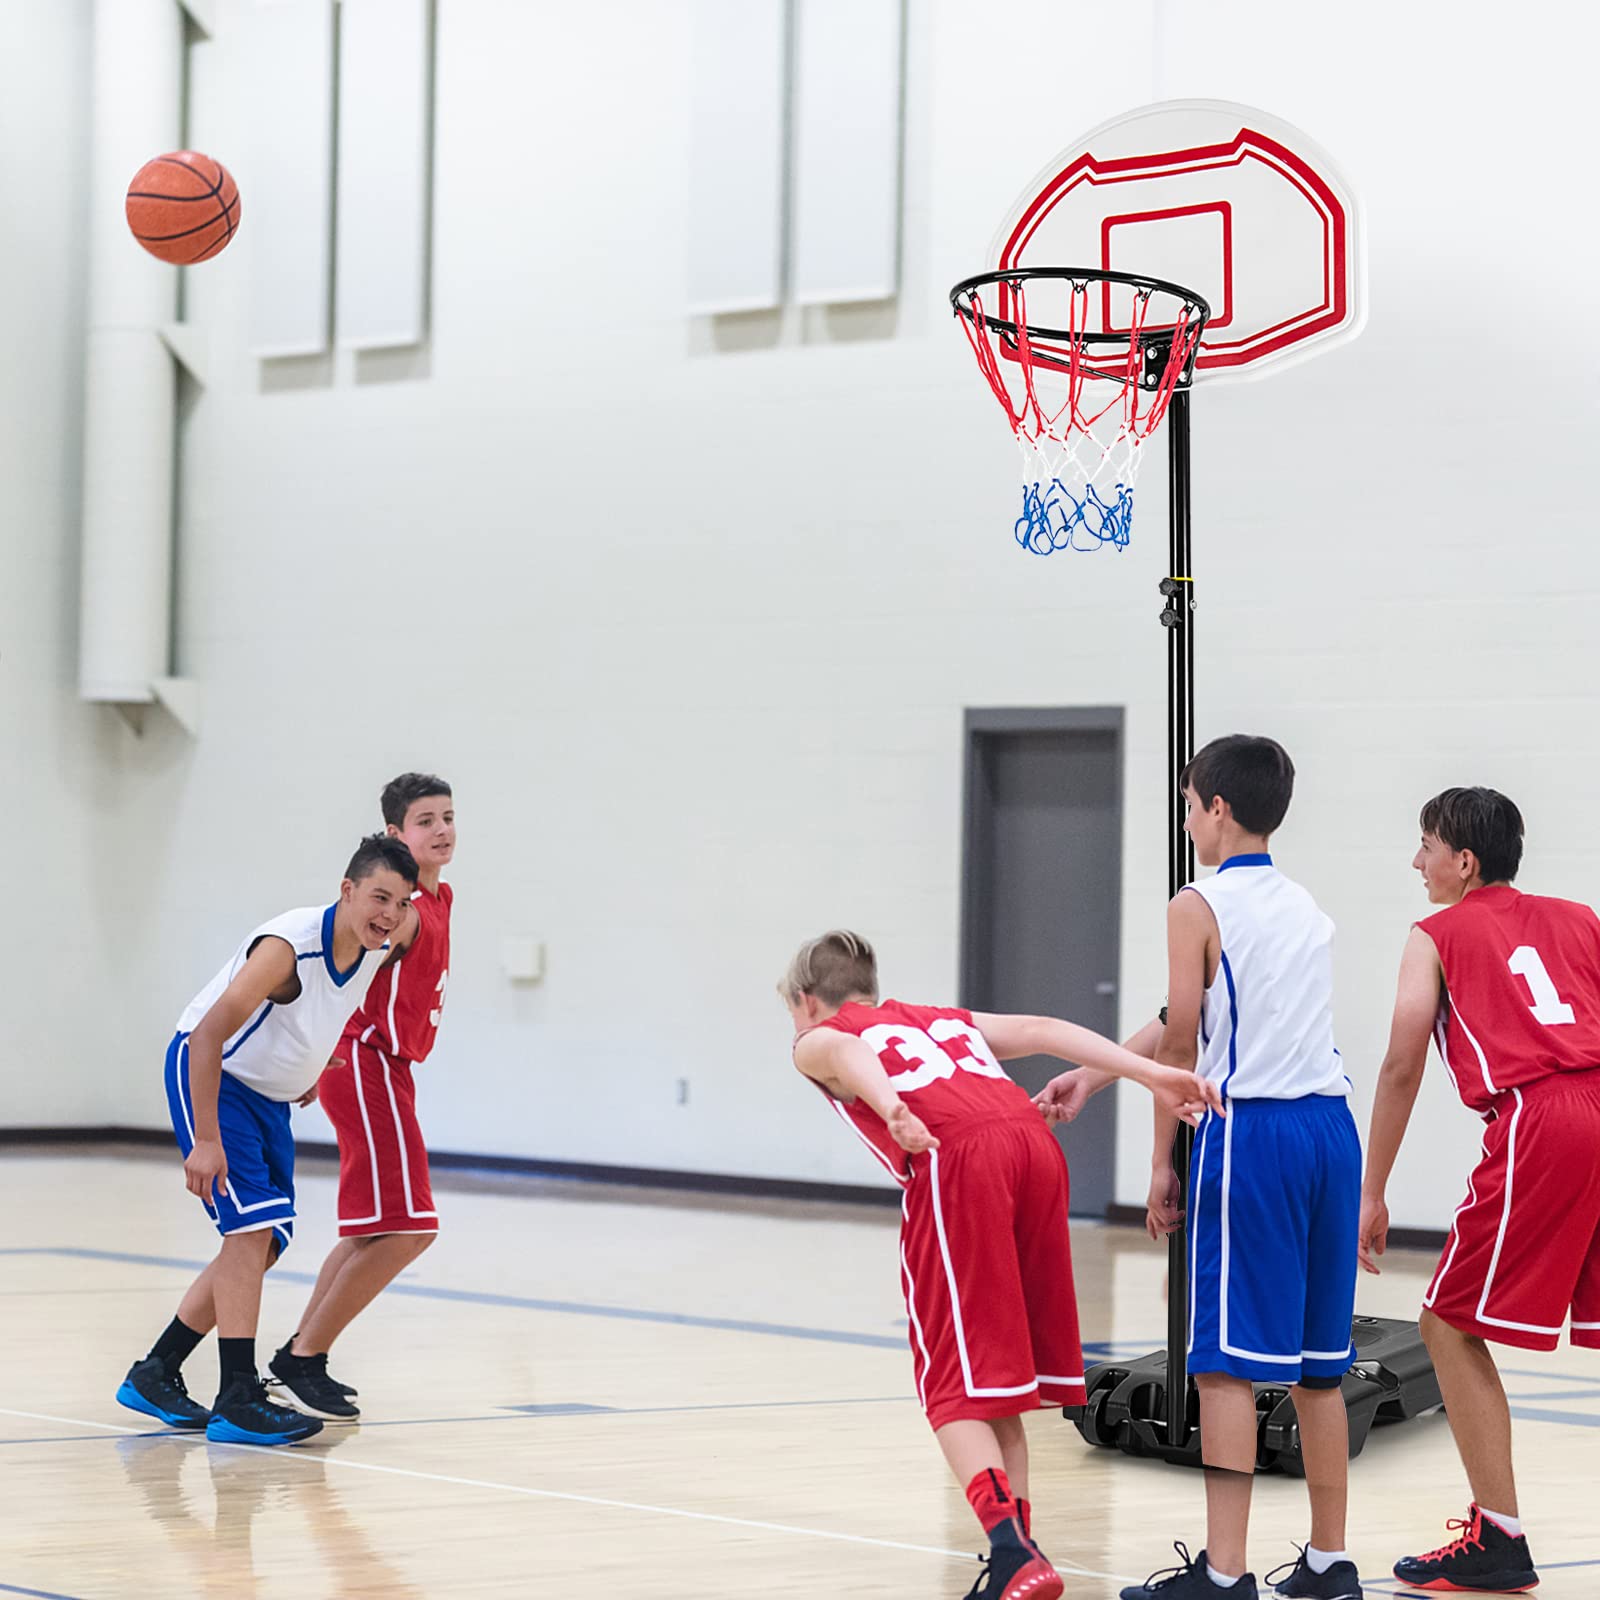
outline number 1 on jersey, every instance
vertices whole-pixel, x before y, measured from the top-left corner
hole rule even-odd
[[[1544,1025],[1563,1025],[1576,1023],[1575,1012],[1570,1005],[1562,1001],[1537,949],[1524,944],[1513,952],[1508,963],[1511,971],[1524,979],[1533,997],[1532,1016]]]

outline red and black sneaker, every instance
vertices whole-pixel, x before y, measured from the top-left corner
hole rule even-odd
[[[1425,1591],[1515,1593],[1532,1589],[1539,1583],[1525,1537],[1511,1535],[1473,1503],[1467,1519],[1450,1519],[1447,1528],[1461,1531],[1453,1542],[1422,1556],[1401,1558],[1393,1567],[1394,1576],[1409,1588]]]
[[[982,1572],[966,1600],[1057,1600],[1065,1593],[1063,1580],[1037,1546],[1023,1534],[1018,1520],[1012,1519],[996,1527],[990,1534],[991,1546]]]

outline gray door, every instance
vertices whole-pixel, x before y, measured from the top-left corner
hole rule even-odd
[[[962,1003],[971,1009],[1059,1015],[1111,1036],[1116,1029],[1121,895],[1121,709],[1117,708],[969,711],[967,718],[966,839],[963,892]],[[1073,1213],[1104,1217],[1113,1200],[1117,1096],[1109,1089],[1094,1098],[1076,1122],[1058,1131],[1070,1163]],[[1012,1076],[1032,1093],[1064,1067],[1049,1057],[1032,1057],[1007,1064]]]

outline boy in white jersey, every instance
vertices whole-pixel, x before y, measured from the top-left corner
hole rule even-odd
[[[1121,1592],[1125,1600],[1255,1600],[1256,1582],[1246,1568],[1246,1539],[1257,1442],[1253,1381],[1292,1384],[1311,1503],[1312,1535],[1277,1593],[1320,1600],[1359,1600],[1358,1571],[1343,1550],[1349,1439],[1340,1382],[1350,1364],[1361,1171],[1360,1147],[1332,1025],[1332,924],[1305,890],[1278,872],[1267,849],[1292,797],[1294,770],[1287,753],[1273,740],[1235,734],[1209,743],[1193,758],[1180,780],[1198,862],[1220,870],[1174,897],[1168,912],[1169,996],[1156,1059],[1198,1072],[1221,1088],[1229,1116],[1208,1116],[1196,1136],[1190,1184],[1190,1289],[1188,1365],[1199,1390],[1208,1515],[1207,1548],[1178,1567]],[[1171,1161],[1176,1120],[1158,1112],[1147,1228],[1157,1238],[1182,1226],[1179,1186]],[[1067,1110],[1092,1081],[1040,1096],[1048,1116],[1054,1098]]]
[[[396,959],[416,928],[409,901],[419,878],[415,860],[402,841],[376,834],[361,841],[333,905],[293,910],[258,927],[185,1010],[167,1053],[165,1082],[189,1191],[201,1199],[223,1240],[219,1254],[186,1292],[176,1316],[146,1358],[134,1363],[116,1396],[123,1405],[177,1427],[206,1430],[207,1438],[227,1443],[288,1444],[320,1431],[321,1421],[270,1403],[256,1369],[254,1343],[264,1274],[292,1239],[294,1150],[289,1107],[312,1100],[318,1078],[348,1019],[386,959]],[[222,1382],[210,1412],[189,1397],[179,1368],[213,1325],[218,1329]]]

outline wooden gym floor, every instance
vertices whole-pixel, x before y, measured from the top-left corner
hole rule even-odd
[[[709,1199],[566,1184],[442,1175],[442,1238],[340,1342],[334,1372],[359,1386],[364,1419],[287,1450],[228,1447],[154,1429],[111,1398],[129,1362],[145,1351],[215,1242],[171,1155],[57,1149],[7,1150],[0,1160],[0,1296],[6,1332],[0,1390],[0,1593],[60,1600],[226,1596],[230,1600],[582,1595],[962,1597],[976,1578],[981,1534],[940,1460],[912,1396],[891,1209]],[[1171,1540],[1203,1543],[1199,1474],[1088,1449],[1056,1412],[1031,1419],[1036,1535],[1084,1600],[1101,1600],[1171,1560]],[[1596,1511],[1600,1354],[1563,1348],[1549,1357],[1506,1351],[1524,1514],[1547,1600],[1592,1596],[1600,1579],[1600,1515]],[[1353,1467],[1351,1545],[1372,1593],[1399,1593],[1386,1569],[1395,1556],[1435,1546],[1469,1499],[1442,1416],[1376,1432]],[[1133,1230],[1080,1226],[1074,1240],[1084,1332],[1101,1356],[1151,1350],[1163,1340],[1162,1253]],[[304,1163],[297,1243],[268,1279],[259,1349],[267,1355],[289,1332],[332,1233],[331,1169]],[[1258,1479],[1251,1563],[1258,1576],[1288,1556],[1306,1524],[1300,1483]],[[1413,1317],[1432,1258],[1394,1254],[1383,1278],[1362,1280],[1362,1311]],[[207,1340],[186,1369],[203,1402],[215,1389],[215,1343]]]

